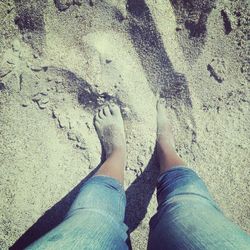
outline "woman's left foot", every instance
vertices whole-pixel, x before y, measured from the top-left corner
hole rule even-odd
[[[120,110],[120,109],[117,105],[113,104],[111,104],[99,110],[100,111],[96,113],[94,120],[94,124],[101,142],[105,151],[106,157],[107,158],[115,152],[124,156],[126,155],[126,149],[125,134],[123,120]]]

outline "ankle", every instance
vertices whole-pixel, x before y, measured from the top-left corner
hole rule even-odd
[[[168,139],[161,137],[160,136],[157,140],[156,144],[157,146],[157,150],[160,151],[164,152],[166,155],[169,151],[170,152],[176,151],[175,147],[175,143],[173,138],[168,138]]]
[[[158,161],[160,165],[160,171],[161,173],[166,171],[170,169],[175,166],[182,165],[186,165],[184,161],[182,159],[178,154],[175,149],[171,144],[166,145],[168,146],[162,147],[158,147],[157,153],[158,157]]]
[[[114,148],[111,152],[107,153],[106,154],[106,159],[112,158],[124,160],[126,157],[126,149],[123,147],[118,147]]]

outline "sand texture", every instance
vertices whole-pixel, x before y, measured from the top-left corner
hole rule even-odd
[[[159,96],[167,100],[173,125],[178,152],[192,169],[196,170],[206,183],[212,195],[226,215],[250,234],[249,145],[250,134],[249,89],[249,51],[246,46],[249,33],[249,6],[246,0],[127,0],[0,0],[0,249],[21,249],[60,222],[73,200],[81,182],[101,161],[101,146],[93,125],[93,116],[97,108],[110,101],[120,105],[125,123],[128,158],[125,176],[125,184],[128,201],[126,221],[130,229],[133,249],[146,249],[149,219],[156,211],[155,185],[158,169],[154,155],[156,131],[156,101]]]

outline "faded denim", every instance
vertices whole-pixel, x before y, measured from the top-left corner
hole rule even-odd
[[[195,249],[228,250],[235,249],[239,250],[250,249],[250,239],[248,235],[237,226],[225,217],[211,197],[204,183],[194,171],[182,166],[178,166],[160,175],[157,186],[157,193],[158,207],[157,212],[152,218],[150,222],[150,229],[148,245],[148,250],[175,249],[180,250],[185,249],[190,250]],[[51,249],[55,250],[60,249],[66,250],[70,249],[103,250],[119,250],[128,249],[126,244],[127,234],[127,227],[124,223],[124,219],[126,203],[126,198],[124,190],[121,184],[116,180],[107,176],[94,176],[84,184],[72,206],[63,222],[27,248],[28,249]]]
[[[128,248],[125,242],[127,238],[127,227],[124,223],[125,210],[126,204],[126,198],[124,190],[121,184],[115,179],[105,176],[94,176],[86,182],[81,189],[76,199],[72,205],[64,221],[26,249],[47,250],[78,250],[82,249],[91,250],[107,250],[128,249]]]
[[[186,167],[178,166],[162,174],[158,179],[157,194],[158,207],[157,212],[152,218],[150,222],[150,229],[148,245],[148,250],[163,250],[167,249],[176,250],[181,250],[185,249],[190,250],[196,249],[217,250],[250,250],[250,238],[246,233],[224,216],[216,204],[211,197],[204,182],[198,176],[194,171]]]

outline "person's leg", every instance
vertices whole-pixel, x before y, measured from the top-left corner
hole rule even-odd
[[[105,161],[95,175],[88,180],[82,187],[70,209],[62,223],[28,247],[27,249],[80,249],[103,250],[110,250],[127,249],[126,241],[127,237],[127,227],[124,223],[124,219],[126,202],[126,196],[122,185],[124,168],[126,160],[126,152],[123,122],[119,107],[112,105],[100,110],[95,117],[95,125],[99,137],[105,151],[106,157]]]
[[[165,112],[164,107],[158,104],[158,125],[160,130],[157,140],[158,154],[161,171],[158,181],[157,190],[157,195],[158,205],[157,212],[152,218],[150,222],[150,229],[148,247],[149,250],[154,249],[160,250],[165,249],[243,249],[249,249],[250,241],[249,236],[238,227],[226,218],[212,199],[204,183],[194,171],[188,168],[175,151],[172,141],[173,138]],[[166,135],[164,132],[165,127]]]
[[[123,120],[118,106],[113,104],[114,105],[107,106],[99,111],[95,116],[95,126],[101,142],[105,152],[106,160],[102,165],[96,174],[97,175],[104,175],[112,177],[123,183],[124,175],[124,170],[126,162],[126,147],[124,127]]]
[[[160,166],[160,173],[162,173],[170,169],[175,166],[181,165],[185,165],[184,161],[181,158],[177,153],[175,149],[175,145],[174,138],[172,131],[171,121],[169,119],[166,114],[165,103],[163,100],[159,100],[157,104],[157,138],[156,143],[157,151],[157,155]]]

